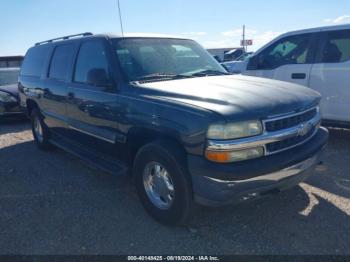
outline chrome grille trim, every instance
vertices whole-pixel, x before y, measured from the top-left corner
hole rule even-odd
[[[279,120],[296,116],[304,114],[308,112],[316,109],[318,114],[319,112],[319,108],[317,105],[316,107],[312,107],[306,110],[294,113],[284,114],[286,115],[281,115],[274,117],[270,117],[265,120],[263,120],[263,123],[274,121],[275,121]]]
[[[301,124],[301,123],[310,121],[311,119],[319,114],[319,107],[314,107],[307,110],[291,114],[283,115],[285,116],[280,116],[273,118],[269,118],[265,120],[263,120],[264,132],[271,132],[285,129]],[[294,120],[296,123],[291,125],[290,121]],[[298,122],[298,116],[304,118],[299,121]],[[276,130],[270,130],[271,128],[272,127]],[[269,124],[274,124],[270,127]],[[288,121],[285,124],[284,121]],[[313,112],[313,115],[309,115],[312,114]],[[281,126],[279,129],[280,124]]]

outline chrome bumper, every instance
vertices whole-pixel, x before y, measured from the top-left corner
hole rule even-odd
[[[297,175],[305,171],[306,171],[320,163],[321,153],[318,153],[318,154],[304,161],[289,167],[273,173],[267,174],[260,176],[244,180],[230,181],[226,181],[208,177],[205,177],[209,180],[214,182],[223,184],[229,188],[234,188],[240,185],[241,184],[262,181],[272,183],[277,183],[283,180]]]
[[[195,177],[193,182],[196,184],[197,189],[200,188],[199,194],[195,194],[195,201],[198,203],[209,206],[219,206],[243,201],[265,195],[269,193],[281,191],[289,188],[295,186],[313,174],[316,166],[320,163],[323,154],[324,148],[313,156],[303,161],[296,164],[275,172],[266,174],[248,179],[228,181],[205,176],[200,177],[200,176]],[[205,191],[204,196],[200,193]],[[209,197],[207,192],[211,192]]]

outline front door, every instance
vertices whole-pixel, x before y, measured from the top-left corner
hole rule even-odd
[[[67,105],[67,113],[70,132],[69,137],[74,141],[87,148],[96,152],[99,151],[109,154],[115,154],[117,138],[117,105],[118,99],[115,84],[111,77],[110,62],[106,50],[106,43],[101,39],[95,39],[82,42],[76,61],[75,68],[72,78],[72,82],[68,90]]]
[[[299,35],[294,35],[281,38],[255,55],[253,59],[257,59],[255,68],[250,68],[248,64],[248,70],[243,74],[254,76],[267,78],[290,82],[306,86],[308,86],[310,77],[310,73],[312,66],[311,61],[314,54],[313,49],[311,48],[314,41],[314,34],[301,34]]]

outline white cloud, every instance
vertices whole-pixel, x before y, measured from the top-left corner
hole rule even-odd
[[[332,19],[329,18],[324,20],[325,23],[337,24],[350,23],[350,15],[342,15],[344,16],[340,16],[336,18]]]
[[[204,47],[209,48],[237,47],[240,46],[240,42],[242,38],[242,29],[236,29],[228,31],[222,32],[217,38],[211,38],[201,42]],[[276,37],[282,33],[280,32],[272,31],[268,31],[260,32],[249,28],[246,32],[246,39],[253,39],[253,46],[248,47],[249,50],[256,50]]]
[[[243,29],[241,28],[237,28],[239,29],[236,29],[228,31],[223,32],[220,34],[226,37],[233,37],[242,36],[243,32]],[[255,30],[247,29],[245,33],[247,34],[245,35],[253,35],[257,33],[257,31]]]
[[[206,48],[222,48],[233,47],[237,47],[240,45],[236,43],[237,42],[230,39],[220,39],[218,38],[214,40],[207,40],[200,43]]]

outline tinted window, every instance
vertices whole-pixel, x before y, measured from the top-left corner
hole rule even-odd
[[[108,65],[108,61],[106,56],[106,52],[103,43],[99,41],[92,41],[83,43],[80,49],[76,64],[74,80],[76,82],[82,83],[86,83],[90,85],[101,86],[106,86],[110,85]]]
[[[335,63],[344,62],[350,60],[350,30],[342,30],[340,31],[335,31],[327,33],[327,35],[325,39],[323,51],[321,55],[321,62],[324,63]]]
[[[41,76],[42,71],[45,63],[48,56],[49,51],[49,47],[47,46],[39,46],[31,49],[27,53],[22,66],[21,73],[22,75],[31,76]]]
[[[60,46],[56,46],[51,62],[49,74],[49,78],[59,80],[65,80],[67,75],[68,69],[71,62],[72,57],[74,49],[74,45],[64,45]]]
[[[307,63],[307,58],[309,53],[309,49],[311,38],[311,34],[304,34],[302,35],[298,35],[286,37],[278,41],[267,48],[258,55],[258,69],[273,69],[283,65],[290,64],[303,64]]]

